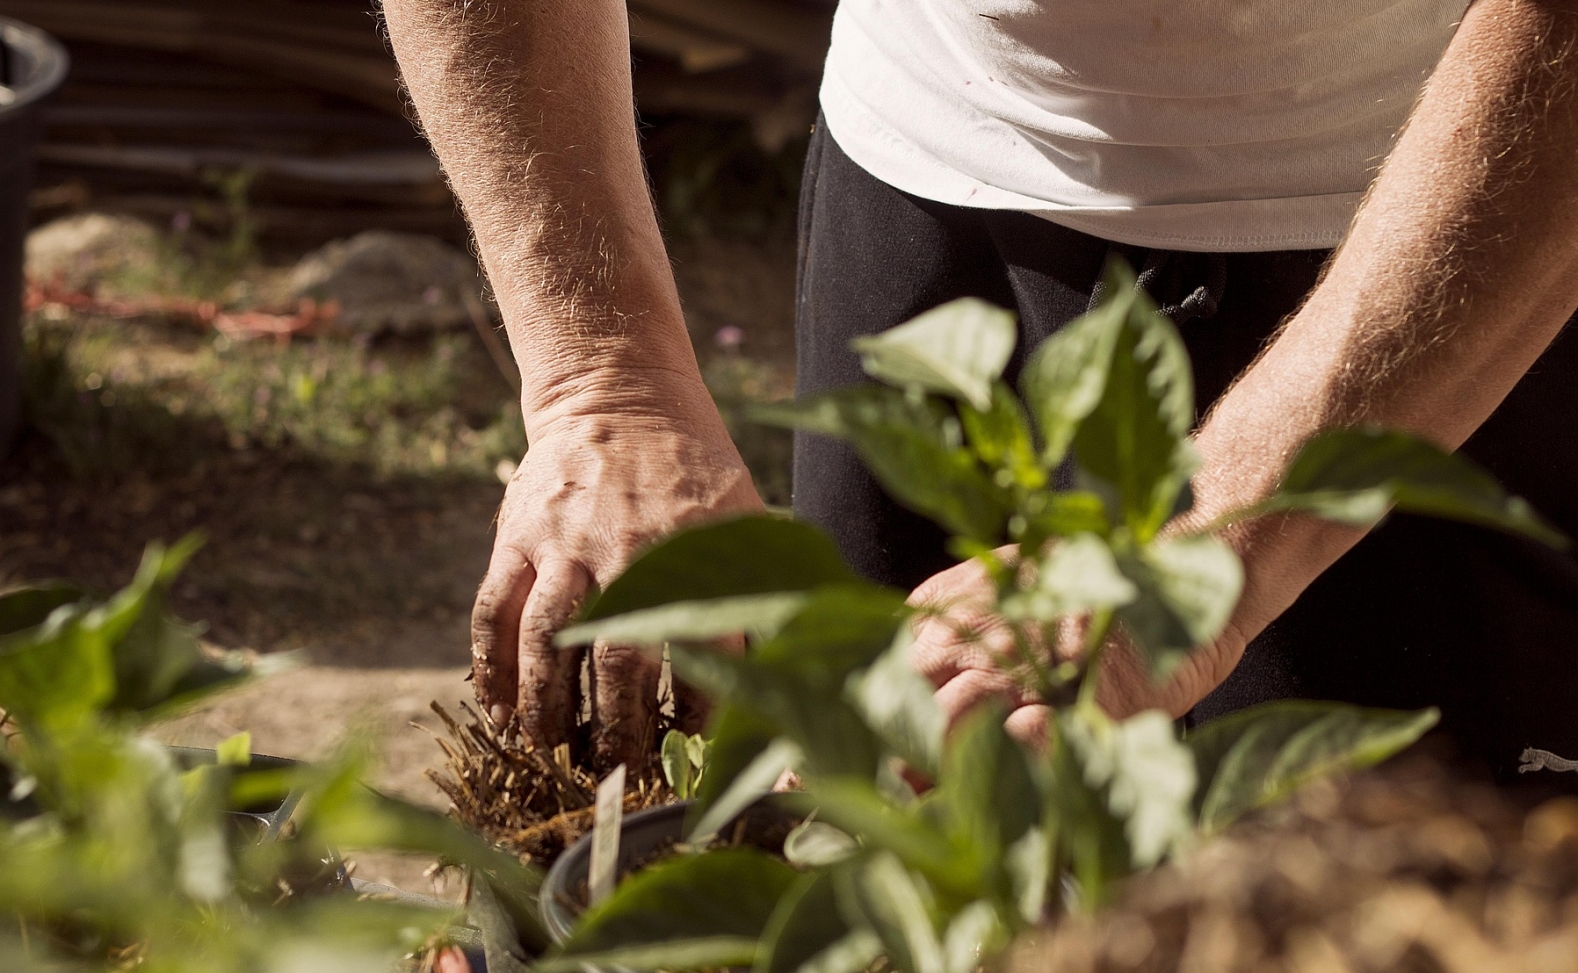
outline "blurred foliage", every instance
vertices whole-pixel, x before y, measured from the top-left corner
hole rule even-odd
[[[518,937],[541,946],[542,931],[531,923],[539,875],[436,813],[381,796],[358,782],[370,754],[356,740],[318,768],[253,760],[245,733],[225,741],[205,760],[164,747],[143,732],[151,722],[257,674],[244,656],[207,652],[196,642],[196,629],[164,612],[168,589],[199,543],[191,537],[168,549],[151,544],[132,583],[107,599],[62,582],[0,592],[0,815],[0,953],[7,971],[81,970],[213,973],[389,971],[401,955],[424,952],[448,938],[458,910],[359,897],[350,890],[336,847],[421,852],[464,866],[512,912]]]

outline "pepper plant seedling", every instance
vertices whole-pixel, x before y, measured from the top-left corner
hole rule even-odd
[[[757,973],[857,973],[879,960],[904,973],[971,973],[1024,929],[1066,909],[1092,909],[1110,900],[1118,883],[1319,776],[1377,763],[1409,745],[1438,720],[1434,709],[1409,714],[1303,700],[1260,705],[1182,735],[1160,710],[1114,721],[1094,703],[1102,650],[1120,629],[1156,680],[1164,680],[1192,650],[1220,636],[1242,590],[1240,559],[1213,532],[1240,517],[1295,512],[1368,527],[1394,509],[1450,517],[1558,544],[1562,538],[1473,464],[1409,435],[1361,427],[1317,435],[1294,459],[1275,497],[1196,533],[1168,534],[1162,528],[1190,506],[1195,406],[1189,362],[1180,336],[1119,263],[1112,264],[1101,304],[1034,349],[1015,391],[1001,379],[1017,334],[1013,315],[976,300],[956,301],[854,345],[875,383],[762,410],[759,419],[848,440],[894,499],[945,527],[959,556],[980,559],[995,584],[995,613],[1013,638],[1002,663],[1054,709],[1044,747],[1023,747],[1005,732],[1002,710],[984,706],[946,734],[929,684],[912,671],[907,656],[917,615],[903,592],[863,582],[843,563],[829,538],[806,524],[755,516],[687,530],[639,557],[559,639],[566,645],[605,639],[668,647],[676,673],[715,699],[706,772],[696,784],[691,835],[707,836],[793,769],[805,790],[788,798],[814,819],[817,836],[802,838],[786,861],[743,848],[671,856],[638,873],[586,915],[563,947],[538,965],[546,973],[615,964],[631,970],[750,967]],[[1039,655],[1069,617],[1086,620],[1085,653],[1056,666]],[[742,656],[711,650],[706,642],[745,631],[749,647]],[[910,788],[900,762],[936,783],[922,794]],[[1075,488],[1058,489],[1056,470],[1072,464]]]

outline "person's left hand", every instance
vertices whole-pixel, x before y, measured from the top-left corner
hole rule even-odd
[[[1018,652],[1006,622],[992,610],[995,588],[983,565],[973,559],[936,574],[914,590],[909,604],[928,609],[918,623],[911,657],[912,667],[936,686],[936,700],[950,727],[974,707],[997,698],[1009,706],[1006,726],[1015,737],[1033,746],[1045,741],[1049,708],[1027,691],[1006,666],[1014,665]],[[1115,631],[1103,653],[1097,701],[1109,715],[1118,720],[1148,709],[1161,709],[1178,718],[1224,680],[1242,654],[1245,643],[1232,625],[1216,641],[1193,652],[1164,684],[1154,682],[1121,631]],[[1056,646],[1032,646],[1052,662],[1077,658],[1084,631],[1083,619],[1061,626]],[[998,556],[1011,563],[1018,551],[1011,546],[998,549]]]

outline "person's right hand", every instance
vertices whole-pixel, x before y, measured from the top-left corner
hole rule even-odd
[[[562,413],[533,429],[528,452],[505,490],[490,567],[478,593],[472,619],[474,686],[482,708],[500,725],[516,714],[522,732],[535,746],[548,748],[572,740],[581,706],[582,651],[556,648],[552,638],[578,610],[593,582],[605,589],[643,548],[680,527],[762,509],[750,477],[711,400],[681,409],[668,400],[669,415],[654,409]],[[605,767],[639,758],[655,715],[658,663],[632,648],[600,645],[593,648],[592,740],[594,765]],[[694,726],[703,714],[679,713]]]

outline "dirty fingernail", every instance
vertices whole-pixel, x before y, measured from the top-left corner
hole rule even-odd
[[[510,708],[502,704],[496,704],[491,707],[489,714],[490,718],[495,725],[501,727],[505,725],[509,720],[512,714]]]

